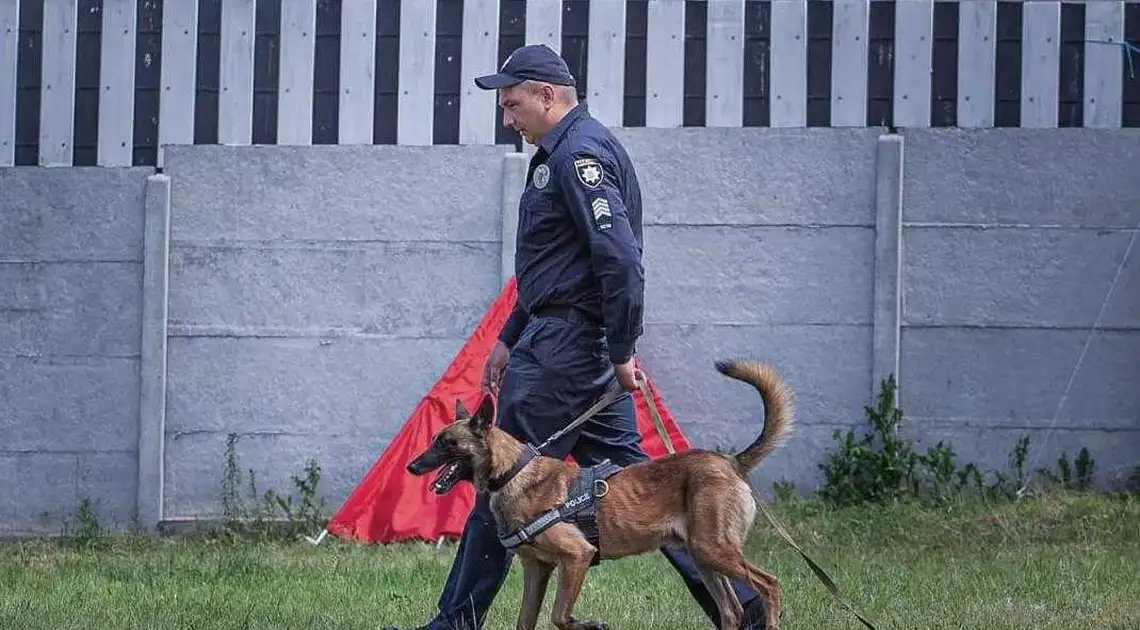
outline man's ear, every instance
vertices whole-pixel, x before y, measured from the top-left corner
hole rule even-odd
[[[470,425],[473,431],[477,433],[483,433],[491,427],[494,421],[494,399],[489,395],[484,395],[478,408],[475,413],[470,419]]]
[[[464,404],[461,400],[457,398],[456,401],[455,407],[456,419],[462,419],[469,418],[471,415]]]
[[[542,84],[539,88],[540,93],[544,105],[549,108],[554,106],[558,98],[558,94],[553,86],[549,84]]]

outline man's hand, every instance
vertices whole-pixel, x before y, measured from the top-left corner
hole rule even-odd
[[[483,373],[482,382],[483,389],[492,393],[497,397],[501,384],[502,376],[505,370],[509,357],[509,348],[501,340],[497,340],[488,359],[485,364]]]
[[[614,365],[619,381],[626,390],[630,391],[634,391],[638,389],[637,381],[641,379],[641,375],[634,365],[634,360],[632,357],[624,363]]]

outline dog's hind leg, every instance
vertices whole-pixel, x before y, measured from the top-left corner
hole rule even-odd
[[[781,601],[782,597],[780,588],[777,578],[773,575],[763,571],[741,557],[739,561],[746,573],[750,582],[754,584],[758,583],[763,584],[768,598],[766,602],[768,609],[767,627],[771,630],[779,630]]]
[[[523,579],[524,585],[522,602],[516,628],[520,630],[532,630],[536,628],[542,604],[554,566],[520,554],[520,562],[523,567]]]
[[[738,478],[718,492],[723,476],[710,477],[700,492],[694,492],[689,499],[690,520],[688,544],[695,562],[719,574],[751,586],[766,605],[768,615],[766,630],[778,630],[779,618],[780,589],[774,576],[764,572],[747,562],[742,552],[756,509],[750,487]],[[729,592],[736,595],[730,587]]]

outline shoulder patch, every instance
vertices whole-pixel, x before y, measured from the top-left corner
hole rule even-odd
[[[596,228],[600,230],[608,229],[612,227],[612,215],[608,201],[605,197],[596,197],[591,200],[591,209]]]
[[[588,188],[593,189],[597,188],[603,182],[604,172],[600,163],[596,158],[581,158],[574,161],[574,168],[578,179],[582,184]]]

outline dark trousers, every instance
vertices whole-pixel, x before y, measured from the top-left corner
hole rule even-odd
[[[546,317],[531,320],[512,351],[498,398],[498,426],[518,439],[538,445],[579,416],[601,396],[616,376],[608,357],[602,329],[574,319]],[[510,569],[510,557],[499,541],[486,494],[480,493],[463,531],[455,560],[438,603],[440,612],[429,626],[432,630],[481,628],[487,612]],[[581,466],[589,466],[607,458],[622,467],[649,458],[641,448],[632,398],[627,394],[573,431],[545,449],[543,454],[561,459],[570,453]],[[690,556],[685,551],[662,549],[663,554],[678,572],[688,589],[718,629],[720,621],[716,604],[702,582]],[[756,593],[743,584],[733,582],[740,602],[746,606]]]

